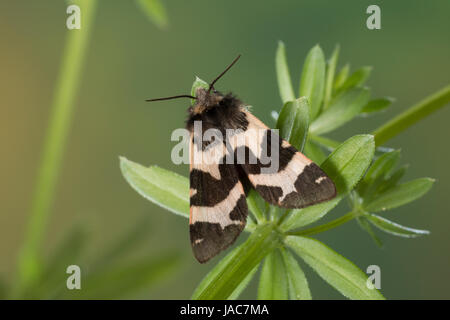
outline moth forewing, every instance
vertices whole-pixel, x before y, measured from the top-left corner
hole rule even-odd
[[[249,128],[264,130],[267,132],[262,142],[262,155],[267,152],[270,145],[271,152],[270,157],[271,161],[277,161],[277,172],[271,170],[267,171],[261,170],[268,166],[244,164],[242,166],[254,188],[265,200],[274,205],[286,208],[301,208],[332,199],[336,194],[336,189],[334,184],[328,176],[315,164],[286,141],[282,139],[276,134],[270,131],[267,126],[246,110],[246,116],[249,121]],[[278,149],[274,155],[273,148],[275,144]]]
[[[245,227],[247,214],[247,205],[243,187],[239,179],[239,175],[234,164],[225,164],[226,148],[223,143],[205,146],[202,151],[201,145],[195,143],[191,137],[190,146],[190,231],[191,243],[195,257],[199,262],[204,263],[232,244]],[[218,159],[216,155],[223,152],[222,159]],[[199,162],[193,162],[194,158],[203,160]]]

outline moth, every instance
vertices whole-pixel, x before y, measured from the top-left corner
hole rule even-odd
[[[201,263],[205,263],[233,243],[245,227],[248,211],[246,197],[250,188],[254,188],[264,200],[273,205],[284,208],[302,208],[332,199],[336,196],[336,186],[323,170],[286,141],[282,139],[249,111],[245,104],[231,93],[225,94],[216,91],[214,84],[239,60],[239,56],[206,88],[196,88],[195,96],[183,95],[147,100],[156,101],[183,98],[195,99],[195,103],[188,108],[188,115],[186,126],[190,133],[189,143],[190,169],[190,240],[195,258]],[[210,131],[217,132],[206,139],[201,138]],[[276,161],[277,165],[273,171],[267,170]],[[237,161],[237,155],[243,155],[242,161]],[[271,157],[271,161],[267,162],[267,153]],[[200,130],[196,129],[197,123],[201,126]]]

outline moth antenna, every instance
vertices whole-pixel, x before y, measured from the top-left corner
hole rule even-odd
[[[209,88],[208,92],[210,92],[212,88],[213,88],[215,83],[228,71],[238,60],[241,56],[240,53],[227,68],[213,80],[209,86]]]
[[[151,99],[150,99],[145,100],[149,102],[158,101],[169,100],[173,99],[182,98],[186,98],[197,99],[197,98],[190,95],[176,95],[178,96],[173,96],[161,98]]]

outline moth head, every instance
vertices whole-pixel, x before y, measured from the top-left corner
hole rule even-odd
[[[220,101],[223,99],[223,95],[215,90],[207,89],[201,87],[196,89],[196,101],[194,105],[187,110],[192,114],[200,114],[219,105]]]
[[[214,85],[237,61],[241,57],[238,55],[229,66],[210,83],[208,89],[200,87],[196,89],[195,96],[187,95],[180,95],[162,98],[150,99],[145,101],[156,101],[169,100],[179,98],[190,98],[196,100],[195,104],[188,109],[189,113],[194,114],[200,114],[218,105],[223,98],[223,95],[215,90]]]

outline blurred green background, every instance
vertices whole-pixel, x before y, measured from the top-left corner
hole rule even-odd
[[[146,165],[156,164],[187,176],[189,167],[171,164],[171,131],[184,125],[188,100],[178,100],[157,104],[144,103],[144,99],[188,93],[195,75],[209,81],[239,53],[243,55],[237,66],[216,85],[220,91],[232,91],[253,107],[254,113],[271,127],[270,111],[281,107],[275,76],[274,57],[278,40],[285,41],[292,78],[297,89],[302,63],[308,50],[318,42],[328,57],[337,42],[341,45],[340,67],[348,61],[354,69],[364,65],[371,65],[375,68],[369,81],[373,96],[391,96],[398,99],[387,112],[371,118],[355,121],[333,135],[341,141],[355,133],[368,133],[380,124],[448,83],[450,74],[449,1],[365,1],[360,0],[326,1],[245,1],[169,0],[163,2],[169,16],[169,27],[164,31],[154,26],[132,1],[100,1],[75,103],[75,111],[45,241],[45,254],[49,256],[74,225],[84,226],[88,234],[86,259],[72,264],[86,264],[145,216],[150,220],[147,240],[123,259],[144,255],[150,257],[173,251],[181,253],[181,264],[178,271],[155,287],[130,296],[136,298],[178,299],[189,298],[195,287],[218,258],[205,265],[199,265],[191,253],[187,221],[150,203],[133,191],[120,174],[118,155]],[[14,276],[18,252],[22,244],[52,99],[66,37],[70,31],[66,29],[66,3],[60,0],[32,1],[0,1],[0,90],[1,98],[0,139],[2,150],[0,166],[0,274],[9,280]],[[391,141],[388,146],[402,149],[402,164],[411,164],[405,180],[426,176],[437,178],[436,185],[425,197],[393,212],[393,220],[407,226],[431,230],[430,236],[409,240],[380,234],[386,245],[382,250],[353,222],[321,235],[320,239],[364,270],[373,263],[381,267],[382,293],[390,299],[450,298],[448,289],[450,272],[449,227],[450,153],[448,146],[450,109],[445,108]],[[314,298],[341,298],[339,294],[306,268]],[[382,29],[371,31],[366,28],[366,9],[371,3],[381,6]],[[253,282],[241,298],[254,298],[256,286]],[[337,218],[345,209],[330,212],[330,218]]]

